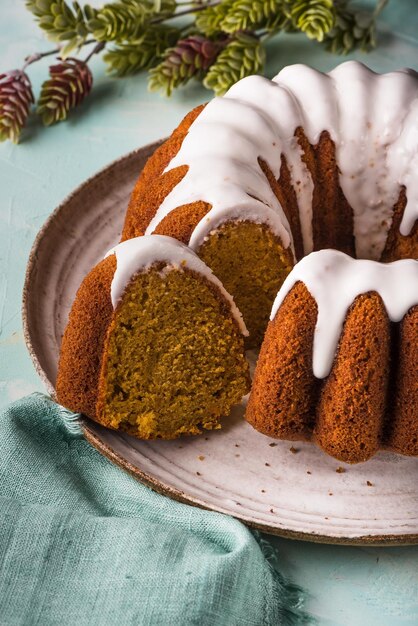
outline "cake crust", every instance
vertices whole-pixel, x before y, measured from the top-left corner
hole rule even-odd
[[[61,404],[75,412],[87,415],[94,419],[96,418],[96,407],[100,373],[102,358],[107,334],[107,330],[113,315],[113,308],[110,295],[111,285],[116,267],[116,260],[114,255],[106,258],[93,268],[83,281],[78,291],[70,313],[69,320],[62,340],[56,385],[56,391],[58,400]]]
[[[314,441],[326,452],[335,458],[348,463],[364,462],[373,456],[382,445],[383,429],[388,387],[390,355],[390,333],[389,320],[383,302],[377,293],[367,293],[356,298],[347,315],[331,373],[323,384],[317,406],[312,408],[316,413],[314,432]]]
[[[312,371],[312,350],[314,333],[317,316],[317,307],[315,301],[303,283],[298,282],[286,297],[277,315],[269,324],[258,359],[246,412],[246,420],[257,430],[271,437],[290,440],[311,440],[315,416],[314,410],[319,384]]]

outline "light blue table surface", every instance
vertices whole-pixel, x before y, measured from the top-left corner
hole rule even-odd
[[[93,94],[68,122],[45,130],[38,120],[32,120],[19,147],[8,143],[0,146],[0,406],[42,387],[32,365],[23,340],[21,317],[21,295],[28,254],[38,230],[52,211],[73,188],[112,160],[137,147],[167,135],[191,108],[209,97],[209,93],[197,85],[191,85],[175,94],[170,101],[147,92],[145,76],[116,80],[107,77],[100,58],[92,62],[95,82]],[[381,626],[418,625],[418,547],[390,548],[361,548],[324,546],[275,538],[281,555],[284,571],[309,591],[307,607],[322,626]],[[392,0],[379,21],[380,42],[379,49],[368,55],[354,55],[380,72],[405,66],[418,68],[418,0]],[[24,7],[23,0],[0,0],[0,72],[19,67],[27,54],[51,48]],[[319,46],[299,36],[282,36],[269,45],[268,71],[271,76],[284,65],[295,62],[306,62],[322,70],[330,69],[342,59],[324,52]],[[36,94],[47,73],[48,60],[30,66],[30,74]]]

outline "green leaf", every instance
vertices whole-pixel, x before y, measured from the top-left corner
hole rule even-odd
[[[226,14],[220,22],[220,28],[223,32],[231,34],[246,30],[255,30],[263,28],[270,28],[273,22],[279,31],[287,21],[287,17],[284,11],[282,0],[255,0],[250,3],[245,0],[234,0],[231,6],[226,7]]]
[[[286,0],[286,11],[295,28],[305,33],[308,38],[322,41],[327,33],[328,33],[334,28],[336,21],[336,3],[332,0]]]
[[[345,4],[337,4],[337,16],[334,28],[326,35],[325,40],[327,49],[335,53],[346,54],[357,48],[365,52],[376,46],[375,29],[375,24],[376,10],[372,12],[359,11]]]
[[[60,52],[60,54],[61,58],[65,59],[69,56],[70,56],[73,51],[79,46],[78,39],[74,39],[69,41],[63,47]]]
[[[26,7],[32,12],[39,24],[40,28],[44,30],[49,38],[55,41],[64,41],[67,37],[63,34],[75,31],[82,40],[85,40],[88,32],[82,11],[77,3],[73,3],[72,9],[65,0],[26,0]]]
[[[116,76],[125,76],[134,74],[155,64],[159,58],[163,55],[164,51],[173,46],[179,37],[180,31],[172,27],[161,25],[157,25],[148,28],[146,32],[137,40],[130,43],[122,43],[106,52],[103,58],[108,66],[108,72]]]
[[[259,39],[248,34],[240,33],[235,40],[231,41],[219,55],[215,62],[210,68],[203,82],[205,87],[214,91],[217,96],[222,95],[237,81],[249,75],[259,73],[263,68],[265,61],[265,51]]]

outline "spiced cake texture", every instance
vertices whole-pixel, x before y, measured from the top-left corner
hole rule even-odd
[[[228,415],[233,405],[238,403],[249,389],[249,368],[245,358],[242,329],[231,312],[231,307],[218,285],[187,266],[187,254],[184,266],[171,266],[170,262],[154,260],[149,267],[141,267],[129,280],[115,308],[112,303],[111,284],[119,262],[122,266],[125,261],[112,254],[99,263],[84,280],[76,297],[63,339],[57,384],[57,394],[60,402],[74,411],[82,413],[110,428],[123,430],[141,439],[165,438],[172,439],[184,434],[198,434],[204,429],[220,428],[219,419]],[[130,240],[141,248],[149,237]],[[180,243],[172,241],[168,253]]]

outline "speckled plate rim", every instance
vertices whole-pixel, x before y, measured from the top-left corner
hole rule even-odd
[[[67,196],[50,215],[37,234],[31,249],[26,269],[22,302],[22,312],[23,332],[26,345],[36,371],[50,396],[55,399],[55,390],[40,362],[33,344],[29,326],[28,296],[30,289],[31,278],[37,265],[38,251],[42,246],[44,238],[48,236],[49,230],[69,201],[76,196],[92,183],[107,177],[114,167],[128,161],[144,150],[156,150],[166,139],[162,139],[139,148],[115,160],[87,179]],[[289,528],[278,528],[265,524],[256,523],[246,516],[237,514],[233,516],[251,528],[273,535],[291,539],[334,545],[361,546],[405,546],[418,544],[418,534],[387,534],[376,536],[365,535],[357,537],[339,537],[295,531]],[[90,428],[88,419],[83,417],[81,423],[84,436],[89,443],[111,462],[123,469],[140,482],[161,494],[182,503],[225,514],[230,515],[230,512],[214,506],[209,507],[197,498],[189,495],[162,482],[132,464],[110,446],[104,443],[97,434]]]

